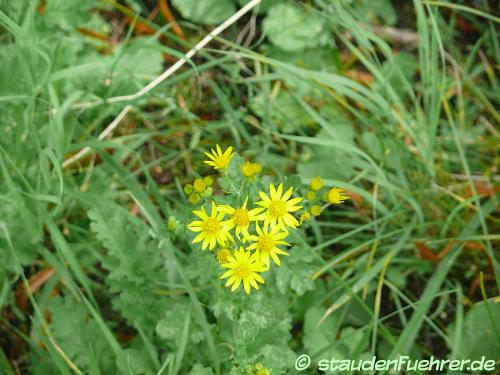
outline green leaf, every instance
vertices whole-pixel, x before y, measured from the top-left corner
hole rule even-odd
[[[312,47],[325,44],[328,35],[325,31],[325,24],[323,20],[312,13],[297,5],[287,4],[277,4],[270,9],[263,23],[263,30],[273,44],[286,51],[300,51],[308,47]]]
[[[343,356],[336,350],[332,348],[335,341],[335,332],[337,323],[336,316],[329,316],[319,327],[318,324],[326,310],[322,307],[316,307],[311,308],[306,312],[304,320],[304,329],[303,344],[308,354],[313,357],[317,355],[320,358],[338,358]]]
[[[397,21],[397,16],[395,11],[390,1],[391,0],[355,0],[353,5],[356,12],[360,18],[369,22],[377,21],[377,19],[381,19],[385,24],[392,25]]]
[[[202,365],[198,363],[196,364],[195,364],[189,373],[189,375],[212,375],[214,374],[212,369],[209,367],[205,367]]]
[[[231,16],[236,10],[235,4],[230,0],[173,0],[174,5],[183,17],[191,21],[203,24],[217,24],[222,22]]]
[[[159,298],[155,291],[159,282],[166,282],[163,256],[158,250],[158,245],[150,238],[149,229],[144,223],[133,216],[126,210],[111,201],[104,201],[94,207],[88,214],[92,222],[91,227],[96,232],[97,238],[101,241],[108,251],[103,258],[103,265],[110,273],[106,280],[111,291],[118,294],[113,300],[113,307],[118,311],[133,325],[137,324],[147,332],[151,332],[157,322],[163,315],[169,304],[169,299]]]
[[[489,301],[475,304],[473,308],[466,313],[464,319],[462,326],[461,338],[459,346],[456,350],[456,359],[463,359],[480,360],[483,355],[488,359],[500,358],[500,341],[494,329],[500,329],[500,302]],[[449,327],[449,337],[453,338],[456,330],[455,323],[452,323]],[[489,315],[488,308],[491,312],[492,316]]]
[[[84,304],[78,302],[70,297],[55,297],[50,303],[51,322],[50,326],[57,342],[67,355],[82,369],[86,369],[96,365],[100,369],[101,373],[116,373],[116,369],[114,365],[114,357],[109,355],[111,350],[96,321],[92,319]]]

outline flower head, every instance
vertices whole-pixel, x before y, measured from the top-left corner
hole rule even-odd
[[[193,184],[193,187],[196,192],[201,193],[205,190],[206,186],[203,179],[199,178],[200,179],[196,179]]]
[[[256,289],[259,289],[257,282],[263,284],[264,280],[259,273],[265,271],[265,266],[261,263],[260,259],[256,253],[252,254],[250,251],[246,251],[241,246],[239,250],[234,252],[234,254],[228,257],[228,261],[221,266],[229,269],[220,277],[221,279],[228,278],[225,286],[228,287],[232,286],[231,291],[235,291],[242,283],[246,293],[249,294],[252,287]]]
[[[321,189],[324,185],[324,180],[319,176],[317,176],[313,178],[310,183],[310,186],[312,190],[317,191]]]
[[[316,198],[316,194],[315,191],[311,191],[313,190],[306,192],[306,199],[310,201],[314,200]]]
[[[345,193],[343,189],[337,188],[333,188],[327,192],[327,200],[329,203],[336,204],[340,204],[342,203],[349,198]]]
[[[276,246],[280,245],[291,246],[286,242],[282,240],[288,236],[287,232],[283,231],[277,226],[269,230],[269,225],[265,223],[263,229],[258,223],[256,224],[257,236],[253,235],[248,238],[255,243],[253,243],[246,249],[251,250],[255,250],[266,267],[270,267],[270,258],[272,258],[275,264],[279,266],[280,262],[278,255],[290,255]]]
[[[218,262],[222,264],[227,263],[230,256],[231,256],[231,252],[227,249],[223,248],[225,249],[221,249],[217,252],[217,256],[216,257]]]
[[[311,215],[310,213],[306,211],[307,212],[303,212],[300,217],[300,223],[304,223],[302,222],[307,221],[311,219]]]
[[[199,194],[197,193],[192,193],[189,197],[188,199],[190,203],[194,205],[195,204],[199,202],[201,198]]]
[[[221,222],[224,217],[224,212],[220,211],[214,202],[212,202],[212,207],[210,217],[206,212],[203,206],[200,211],[196,210],[192,212],[202,220],[195,220],[188,225],[189,229],[194,232],[199,232],[199,234],[194,238],[193,243],[202,242],[202,250],[205,250],[208,246],[211,251],[217,243],[224,245],[227,239],[232,240],[232,238],[229,232],[223,228]]]
[[[303,207],[296,205],[302,201],[302,198],[294,198],[290,199],[294,188],[290,187],[283,195],[283,184],[280,184],[276,190],[274,185],[270,184],[270,196],[262,192],[259,193],[262,200],[255,203],[267,209],[266,211],[259,216],[259,220],[264,220],[264,224],[270,224],[273,228],[278,225],[284,227],[288,226],[294,228],[300,224],[295,217],[291,214]]]
[[[311,207],[310,211],[313,216],[317,216],[321,215],[322,211],[322,207],[318,205],[315,205]]]
[[[253,163],[249,161],[245,161],[245,163],[241,165],[241,168],[243,175],[249,178],[253,177],[257,174],[261,172],[262,168],[260,164],[256,163]]]
[[[211,160],[203,161],[207,164],[218,170],[221,169],[226,169],[229,165],[231,160],[235,154],[233,153],[233,149],[230,145],[223,153],[218,143],[216,146],[216,150],[211,149],[211,153],[206,152],[205,155]]]
[[[248,197],[247,197],[244,202],[242,206],[238,208],[234,208],[230,206],[221,206],[220,209],[223,212],[229,215],[229,219],[222,223],[225,230],[229,231],[235,228],[236,237],[240,238],[240,234],[243,233],[244,240],[250,236],[248,229],[252,221],[257,221],[258,217],[258,214],[262,212],[263,208],[257,208],[249,210],[247,209]]]

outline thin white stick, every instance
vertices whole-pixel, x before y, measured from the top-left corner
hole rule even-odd
[[[118,126],[121,121],[128,113],[132,107],[131,105],[126,105],[114,120],[108,125],[104,131],[99,134],[98,140],[102,141],[104,139]],[[88,153],[92,149],[87,146],[82,149],[76,154],[66,160],[62,163],[62,167],[65,168],[80,159]]]
[[[181,67],[199,51],[203,48],[218,35],[249,11],[260,3],[262,0],[252,0],[212,31],[173,65],[135,94],[114,97],[93,103],[100,104],[105,102],[110,103],[133,100],[143,96],[161,83]],[[125,117],[132,107],[131,105],[127,105],[119,114],[98,137],[99,140],[103,140],[117,127],[121,120]],[[71,157],[63,162],[62,166],[65,168],[86,155],[92,149],[87,146]]]
[[[136,99],[146,94],[161,83],[181,67],[199,51],[203,48],[218,35],[249,11],[261,2],[261,0],[252,0],[217,27],[204,38],[181,58],[164,72],[135,94],[114,97],[106,99],[105,102],[114,103],[122,101],[127,101]]]

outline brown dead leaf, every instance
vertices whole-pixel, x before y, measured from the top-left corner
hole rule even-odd
[[[470,297],[473,297],[476,293],[477,290],[480,285],[480,275],[476,275],[471,283],[468,293],[469,298]],[[484,274],[483,277],[485,281],[491,280],[495,280],[495,279],[494,275],[490,274]]]
[[[352,70],[347,70],[345,73],[346,76],[362,84],[369,85],[373,82],[373,78],[372,74],[369,73],[364,71],[355,69],[350,69]]]
[[[415,244],[419,253],[419,255],[422,259],[434,261],[438,261],[440,259],[437,254],[435,254],[433,250],[428,247],[425,243],[421,242],[416,242]]]
[[[29,287],[32,294],[36,293],[55,273],[55,269],[52,267],[48,267],[32,275],[28,280]],[[18,306],[21,310],[26,311],[28,299],[28,294],[26,289],[22,283],[16,290],[16,301]]]
[[[181,28],[175,19],[170,9],[166,0],[158,0],[158,6],[161,12],[165,18],[172,27],[172,29],[176,35],[185,40],[185,36]]]

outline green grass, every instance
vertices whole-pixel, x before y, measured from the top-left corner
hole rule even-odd
[[[212,0],[184,9],[168,2],[187,39],[180,38],[160,13],[148,18],[153,10],[148,1],[47,1],[0,2],[0,133],[0,374],[178,374],[278,374],[294,373],[295,357],[306,352],[316,361],[322,358],[412,358],[495,359],[500,357],[498,170],[499,83],[498,10],[487,2],[413,1],[393,7],[387,0],[345,2],[337,0],[286,2],[289,24],[276,29],[271,18],[284,9],[268,0],[230,27],[156,88],[134,100],[112,99],[140,91],[204,37],[213,28],[196,17],[197,6],[213,25],[239,2]],[[291,234],[292,254],[266,275],[266,284],[249,296],[224,289],[217,260],[191,243],[192,236],[186,229],[194,208],[183,189],[196,178],[214,173],[203,163],[204,153],[216,144],[232,145],[240,156],[233,159],[229,182],[217,181],[213,197],[240,196],[243,188],[235,177],[244,158],[257,162],[265,167],[254,188],[281,180],[304,196],[313,176],[322,175],[328,188],[337,186],[350,192],[352,199],[342,205],[325,207],[324,212]],[[418,45],[388,41],[373,26],[395,27],[418,35]],[[131,108],[106,140],[97,138],[128,104]],[[86,146],[92,151],[69,166],[62,163]],[[36,280],[49,268],[55,275],[38,284]],[[436,256],[420,253],[416,244],[425,244]],[[153,33],[140,35],[141,25],[148,25]],[[446,254],[436,255],[448,245]]]

